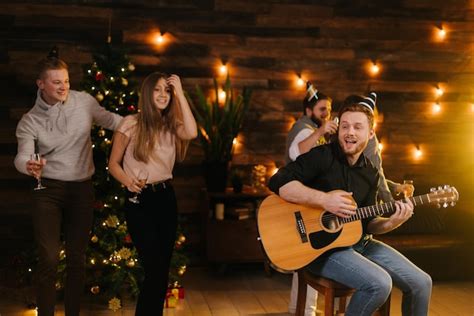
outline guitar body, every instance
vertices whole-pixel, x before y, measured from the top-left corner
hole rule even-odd
[[[286,202],[277,195],[271,195],[264,200],[260,206],[257,216],[258,231],[266,254],[275,267],[282,270],[296,270],[305,266],[327,251],[339,247],[350,246],[358,242],[362,234],[362,226],[360,221],[351,222],[337,227],[327,222],[327,218],[331,213],[319,209]]]
[[[355,214],[349,218],[342,219],[331,213],[320,209],[287,202],[276,195],[269,195],[261,204],[257,216],[257,224],[262,245],[269,259],[277,269],[289,271],[304,267],[328,250],[340,247],[351,246],[358,242],[362,234],[361,219],[384,215],[396,211],[395,201],[363,207],[356,209]],[[409,197],[414,206],[425,204],[432,204],[442,207],[454,206],[459,197],[456,188],[447,185],[432,188],[428,194],[413,197]]]

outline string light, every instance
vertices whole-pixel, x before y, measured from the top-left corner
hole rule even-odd
[[[380,71],[380,66],[374,61],[371,66],[370,69],[371,74],[373,75],[377,75]]]
[[[423,153],[420,147],[417,145],[415,148],[414,154],[414,158],[417,160],[421,159],[421,158],[423,155]]]
[[[161,32],[159,33],[155,36],[155,42],[159,45],[161,45],[164,41],[164,37],[162,33]]]
[[[440,113],[442,108],[441,107],[440,103],[438,102],[437,102],[433,104],[432,108],[432,112],[433,114],[437,114]]]
[[[227,74],[228,68],[227,70],[227,66],[224,62],[219,68],[219,70],[220,74],[224,75]]]
[[[440,26],[439,28],[438,26],[438,37],[440,40],[444,40],[446,36],[446,30],[442,27],[444,26]]]
[[[303,87],[305,85],[305,81],[303,79],[299,74],[296,81],[296,85],[299,87]]]
[[[226,92],[223,90],[221,88],[218,94],[218,99],[220,100],[217,100],[221,103],[223,103],[225,101],[226,97]]]
[[[439,86],[437,86],[435,92],[435,93],[437,97],[441,97],[444,93],[444,90]]]

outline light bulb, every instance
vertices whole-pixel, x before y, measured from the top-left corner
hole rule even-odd
[[[443,27],[439,27],[438,32],[438,37],[441,39],[439,40],[444,40],[446,36],[446,32]]]
[[[379,73],[380,69],[380,68],[376,63],[373,63],[372,67],[371,65],[371,73],[375,75]]]
[[[162,34],[160,33],[158,33],[155,38],[156,43],[158,44],[162,44],[164,42],[164,38]]]
[[[220,73],[224,75],[225,74],[227,73],[227,66],[224,64],[222,64],[219,69]]]
[[[298,77],[297,82],[296,81],[297,86],[301,87],[304,86],[305,82],[304,81],[301,77]]]
[[[442,108],[441,107],[440,103],[438,102],[437,102],[433,104],[432,109],[433,114],[436,114],[440,113]]]

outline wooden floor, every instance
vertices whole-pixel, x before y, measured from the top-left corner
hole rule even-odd
[[[182,282],[185,287],[185,299],[179,301],[177,308],[165,309],[165,315],[201,316],[214,315],[218,316],[249,315],[267,315],[278,316],[288,315],[288,303],[291,280],[291,275],[286,275],[275,273],[270,277],[266,277],[262,267],[250,266],[233,266],[223,273],[210,273],[208,269],[202,268],[189,269]],[[445,282],[434,284],[429,316],[474,316],[474,282]],[[36,311],[26,309],[24,302],[24,291],[14,291],[4,288],[0,288],[0,316],[31,316],[36,315]],[[125,301],[121,310],[115,313],[86,298],[81,316],[133,316],[134,305],[133,301]],[[395,289],[392,295],[391,316],[401,316],[400,309],[401,293]],[[318,301],[318,315],[322,315],[323,302],[321,296]],[[64,315],[62,306],[58,304],[58,315]]]

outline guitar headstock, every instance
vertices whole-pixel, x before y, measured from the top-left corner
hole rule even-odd
[[[446,207],[455,205],[459,198],[459,194],[456,188],[448,185],[440,186],[436,188],[430,188],[429,199],[431,204],[437,204],[438,208],[442,207],[446,208]]]

